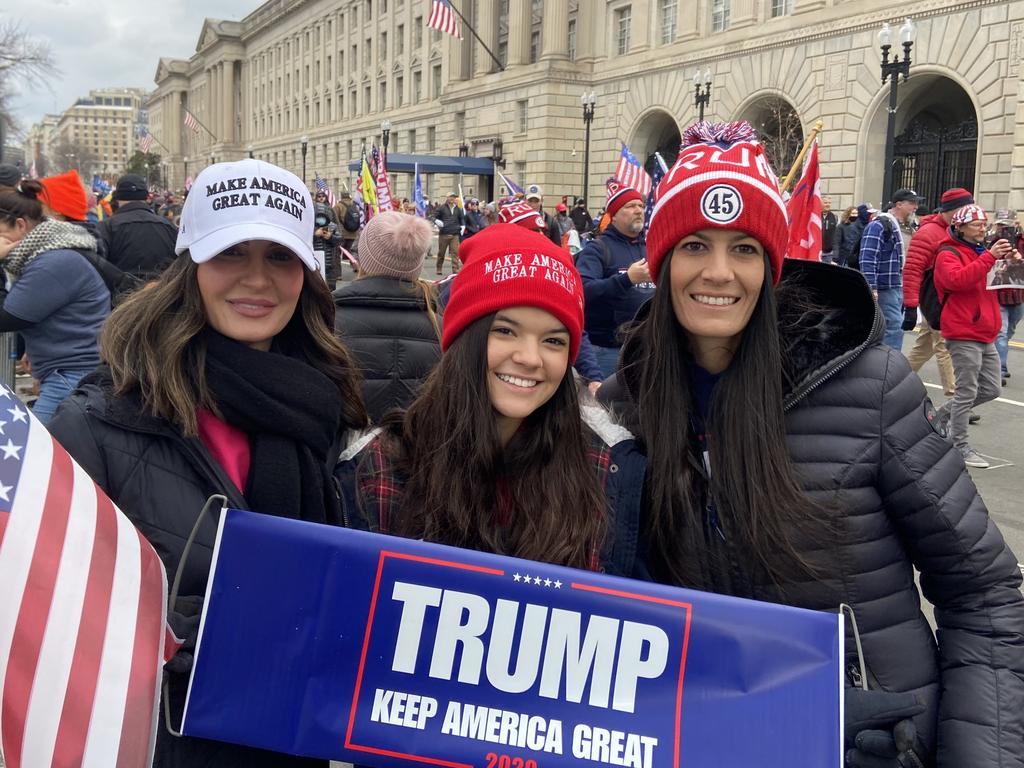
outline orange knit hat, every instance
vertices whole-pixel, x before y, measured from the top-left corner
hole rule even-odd
[[[41,201],[54,211],[73,221],[84,221],[86,217],[87,207],[86,193],[77,171],[73,169],[62,174],[41,179],[40,182],[44,189],[44,194]]]

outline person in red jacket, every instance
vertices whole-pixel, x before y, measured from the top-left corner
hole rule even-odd
[[[968,420],[971,409],[996,398],[1000,393],[999,359],[994,343],[1001,329],[1001,312],[995,292],[987,290],[987,276],[997,259],[1021,257],[1005,239],[998,241],[986,250],[987,214],[979,205],[968,205],[955,212],[949,236],[939,247],[935,263],[935,287],[939,298],[943,303],[941,331],[952,359],[956,381],[954,397],[937,410],[942,421],[949,419],[953,443],[960,451],[968,467],[987,468],[989,463],[969,446],[967,439]]]
[[[943,192],[940,201],[939,212],[923,218],[909,245],[903,274],[904,286],[904,303],[906,308],[904,330],[912,330],[918,323],[921,329],[907,357],[913,371],[917,372],[934,354],[944,392],[947,397],[953,396],[955,382],[952,363],[940,331],[931,328],[923,314],[918,318],[919,293],[925,270],[933,267],[939,246],[947,239],[953,216],[962,206],[974,204],[973,196],[967,189],[955,188]]]

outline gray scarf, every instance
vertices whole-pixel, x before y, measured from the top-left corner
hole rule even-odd
[[[96,250],[96,239],[82,227],[71,223],[49,219],[45,219],[28,233],[10,252],[6,260],[2,262],[4,268],[12,282],[18,279],[27,267],[40,253],[63,249],[74,250],[79,249]]]

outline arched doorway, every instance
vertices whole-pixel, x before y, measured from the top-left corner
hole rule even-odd
[[[936,207],[943,190],[961,186],[975,192],[976,186],[979,134],[978,112],[971,96],[958,82],[942,73],[914,71],[908,81],[900,83],[896,115],[893,174],[893,188],[911,188],[925,198],[921,209],[929,211]],[[886,137],[888,90],[887,86],[879,91],[874,111],[861,129],[861,150],[858,154],[858,199],[881,203]]]
[[[786,175],[801,149],[804,141],[803,126],[794,106],[784,97],[774,94],[760,97],[748,105],[743,111],[739,119],[748,121],[757,132],[766,154],[773,168],[781,180]]]
[[[635,156],[642,161],[646,170],[653,177],[656,164],[655,153],[659,153],[667,166],[671,167],[678,155],[681,138],[681,134],[678,125],[669,113],[656,109],[647,114],[641,121],[628,145]]]
[[[894,146],[893,189],[911,188],[924,198],[923,208],[929,211],[936,207],[944,190],[956,187],[974,190],[977,152],[978,124],[974,108],[967,93],[952,81],[948,81],[940,98],[929,90],[918,93],[919,97],[903,108],[911,117],[902,131],[896,136]]]

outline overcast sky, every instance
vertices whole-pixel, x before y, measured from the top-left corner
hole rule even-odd
[[[151,90],[155,87],[153,80],[160,57],[189,58],[194,52],[204,17],[239,20],[260,6],[260,0],[0,0],[0,18],[20,20],[25,33],[49,44],[59,70],[49,81],[51,92],[45,88],[21,91],[15,101],[18,119],[25,130],[45,114],[62,112],[92,89],[107,87],[141,87]]]

